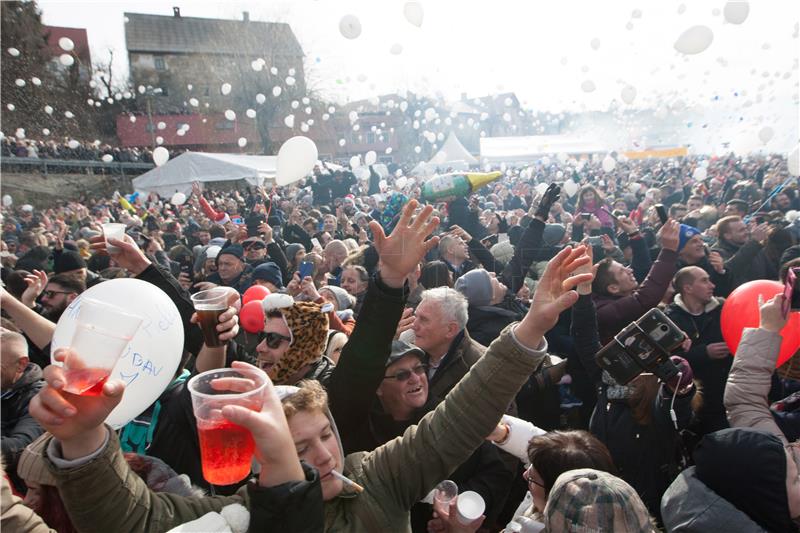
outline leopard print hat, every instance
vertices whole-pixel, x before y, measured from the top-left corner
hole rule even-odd
[[[296,302],[287,294],[274,294],[266,297],[262,302],[262,306],[265,312],[276,310],[280,311],[291,335],[290,347],[278,363],[268,374],[275,384],[286,384],[286,380],[303,367],[320,360],[327,344],[327,336],[329,325],[327,310],[318,304],[310,302]]]

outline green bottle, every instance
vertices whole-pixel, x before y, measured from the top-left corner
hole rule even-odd
[[[421,196],[423,200],[430,201],[450,201],[459,197],[464,197],[483,186],[502,177],[502,172],[496,171],[487,173],[452,173],[436,176],[423,184],[421,191]]]

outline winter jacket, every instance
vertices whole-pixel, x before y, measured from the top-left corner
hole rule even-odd
[[[679,475],[665,492],[661,502],[661,513],[664,525],[669,533],[767,533],[760,526],[726,500],[718,495],[696,477],[695,467],[690,467]]]
[[[676,271],[677,252],[663,248],[652,266],[646,279],[631,295],[625,296],[595,295],[595,301],[601,342],[604,344],[611,340],[622,328],[639,318],[648,310],[657,306],[663,297]]]
[[[479,343],[485,346],[490,344],[508,324],[521,320],[527,311],[513,296],[510,292],[505,299],[497,305],[483,306],[478,307],[470,306],[468,312],[467,330],[472,338]]]
[[[688,266],[695,266],[704,270],[709,276],[712,282],[715,286],[714,293],[715,296],[723,297],[727,297],[732,290],[731,285],[731,278],[730,271],[726,270],[723,274],[718,273],[713,267],[709,261],[708,256],[704,256],[698,263],[691,264],[679,258],[676,271]]]
[[[231,287],[237,290],[240,294],[244,294],[245,291],[253,285],[252,275],[253,267],[246,264],[243,271],[235,278],[229,282],[224,282],[217,271],[208,276],[205,281],[219,285],[217,286]]]
[[[701,435],[729,427],[723,403],[724,390],[733,359],[729,356],[722,359],[714,359],[708,356],[706,349],[708,344],[722,342],[721,321],[721,314],[724,298],[714,298],[700,315],[692,315],[686,308],[679,293],[674,302],[665,308],[665,314],[681,329],[688,335],[692,342],[691,347],[688,351],[679,350],[674,353],[687,359],[692,368],[695,378],[701,382],[703,393],[703,402],[697,414],[698,423],[697,432]]]
[[[745,328],[730,370],[724,395],[724,403],[731,426],[752,428],[767,431],[779,437],[783,442],[788,442],[769,409],[768,395],[772,382],[772,377],[780,350],[782,339],[779,334],[762,329]]]
[[[432,377],[429,377],[429,404],[438,405],[452,388],[459,382],[470,369],[484,354],[486,348],[471,338],[467,330],[463,330],[460,334],[455,337],[447,354],[441,359],[438,367]],[[431,371],[429,368],[429,376]]]
[[[63,502],[76,529],[82,532],[140,532],[145,533],[166,531],[181,524],[198,518],[209,512],[217,512],[227,505],[239,502],[251,511],[250,522],[269,526],[258,531],[321,531],[323,527],[322,495],[318,472],[304,464],[305,480],[266,488],[252,483],[240,489],[235,496],[187,497],[164,492],[155,493],[148,489],[144,481],[130,469],[121,452],[116,434],[109,429],[108,443],[87,462],[67,467],[56,466],[64,460],[59,459],[52,438],[48,439],[45,463],[54,477]]]
[[[9,389],[3,392],[0,402],[2,413],[1,422],[2,426],[2,440],[1,438],[3,460],[10,473],[14,473],[19,456],[25,447],[41,435],[44,431],[36,420],[29,414],[28,407],[31,400],[43,387],[42,371],[39,366],[33,363],[29,363],[22,375]]]
[[[651,406],[651,422],[647,425],[640,424],[633,416],[633,410],[625,399],[609,399],[608,388],[602,381],[600,368],[595,361],[595,355],[600,350],[595,323],[593,302],[588,295],[581,295],[573,310],[573,330],[576,351],[589,376],[594,379],[598,390],[598,400],[590,421],[589,430],[607,446],[621,477],[635,489],[652,514],[657,515],[662,494],[677,474],[676,450],[678,433],[670,417],[670,405],[674,395],[662,384]],[[687,428],[691,419],[691,400],[694,394],[694,389],[689,393],[675,398],[674,405],[678,429]]]
[[[740,247],[737,247],[725,241],[720,241],[710,249],[719,253],[723,257],[725,269],[729,271],[730,281],[730,291],[751,279],[750,272],[756,257],[763,248],[761,244],[755,241],[751,240]]]
[[[58,533],[49,527],[40,516],[35,513],[31,508],[24,504],[22,499],[14,494],[11,489],[10,485],[5,476],[2,476],[2,492],[0,496],[0,522],[4,531],[11,531],[17,533]]]

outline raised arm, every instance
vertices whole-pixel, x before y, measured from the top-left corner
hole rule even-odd
[[[362,485],[373,487],[386,486],[386,493],[377,491],[367,495],[386,505],[394,505],[401,509],[408,509],[464,461],[492,431],[514,397],[533,371],[539,367],[546,354],[545,333],[554,326],[560,313],[573,305],[578,296],[572,289],[578,283],[592,279],[589,273],[570,277],[576,268],[590,261],[582,246],[574,250],[566,248],[549,263],[535,294],[530,311],[521,322],[508,326],[487,350],[485,354],[433,412],[427,414],[418,425],[409,427],[404,434],[369,453],[351,456],[347,466]]]
[[[745,328],[734,358],[725,389],[724,403],[729,421],[732,427],[746,427],[764,430],[774,434],[787,443],[786,438],[775,421],[769,409],[768,395],[772,382],[772,377],[779,355],[782,339],[779,333],[786,323],[781,311],[784,295],[778,294],[760,307],[761,320],[759,329]]]
[[[14,297],[3,288],[0,288],[0,300],[3,311],[5,311],[19,329],[23,331],[34,344],[40,349],[44,349],[51,341],[56,325],[36,312]]]

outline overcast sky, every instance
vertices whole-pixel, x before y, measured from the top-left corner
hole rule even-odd
[[[454,98],[465,92],[469,97],[513,90],[527,108],[556,111],[607,108],[626,84],[636,88],[635,107],[663,107],[681,100],[701,114],[736,116],[743,130],[755,130],[768,124],[775,129],[775,148],[794,146],[798,141],[798,72],[800,3],[796,0],[757,0],[749,2],[749,16],[740,26],[726,22],[722,12],[726,2],[703,0],[545,0],[493,1],[421,0],[424,16],[420,29],[404,19],[404,0],[306,0],[255,2],[224,1],[95,1],[38,0],[46,24],[87,28],[94,60],[105,58],[109,47],[124,57],[124,11],[171,15],[173,5],[179,5],[184,16],[239,18],[246,9],[253,20],[290,22],[307,57],[309,81],[335,100],[357,99],[404,88]],[[689,57],[678,53],[673,46],[681,33],[695,24],[709,27],[714,40],[704,52]],[[349,13],[360,19],[362,34],[350,41],[339,32],[339,21]],[[403,47],[400,54],[389,53],[395,43]],[[591,81],[596,90],[584,91]]]

